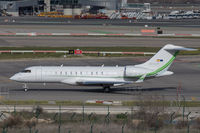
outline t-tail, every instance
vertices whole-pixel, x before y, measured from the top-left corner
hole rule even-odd
[[[151,59],[146,62],[142,64],[136,65],[136,67],[144,68],[152,70],[153,71],[145,75],[145,77],[154,76],[160,77],[161,76],[169,75],[173,74],[173,72],[167,71],[173,62],[176,56],[179,52],[180,51],[184,50],[185,51],[195,51],[198,49],[186,48],[185,48],[181,46],[176,46],[171,44],[167,44],[154,55]]]

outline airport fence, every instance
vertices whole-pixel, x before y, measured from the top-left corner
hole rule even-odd
[[[0,125],[0,129],[2,129],[2,133],[8,133],[12,132],[19,133],[23,132],[30,133],[43,133],[47,132],[51,133],[59,133],[88,132],[92,133],[101,132],[109,132],[127,133],[138,132],[143,133],[147,132],[151,133],[156,132],[180,132],[180,131],[189,133],[192,132],[199,132],[200,130],[199,123],[200,125],[200,119],[199,115],[194,117],[194,113],[191,109],[186,112],[185,98],[183,96],[179,109],[175,111],[166,112],[166,108],[169,108],[164,104],[159,104],[163,102],[157,96],[148,101],[140,101],[137,107],[131,106],[125,109],[124,110],[122,106],[116,107],[108,105],[94,106],[96,105],[87,105],[83,104],[82,106],[76,107],[78,111],[77,111],[72,107],[60,106],[62,105],[54,106],[48,106],[36,104],[32,106],[19,105],[15,105],[9,106],[3,110],[1,106],[1,112],[0,116],[1,120]],[[157,97],[160,102],[155,101]],[[98,110],[102,110],[102,112],[100,114]],[[114,107],[115,111],[112,111]]]
[[[12,132],[12,128],[16,128],[15,131],[19,130],[20,132],[24,131],[28,133],[35,132],[44,132],[44,129],[41,128],[41,124],[47,128],[50,126],[54,126],[54,133],[57,129],[57,133],[71,132],[76,132],[82,130],[84,130],[91,133],[99,131],[101,132],[105,132],[104,127],[107,130],[111,130],[108,128],[115,128],[112,130],[116,130],[116,126],[119,133],[129,132],[134,131],[146,132],[147,131],[152,132],[157,132],[162,130],[166,126],[170,126],[174,128],[178,128],[175,130],[178,131],[180,125],[180,128],[184,128],[189,133],[191,129],[190,128],[191,124],[197,123],[196,120],[192,121],[188,118],[191,112],[189,112],[183,116],[183,120],[178,120],[176,119],[179,114],[173,112],[167,115],[162,112],[154,112],[148,114],[142,110],[139,112],[135,112],[133,109],[131,113],[126,112],[117,114],[112,114],[109,110],[109,106],[107,106],[107,113],[104,115],[100,115],[93,112],[89,114],[85,112],[85,106],[82,107],[82,113],[77,113],[73,112],[69,113],[62,113],[62,106],[59,106],[56,113],[45,113],[43,109],[39,106],[33,107],[32,112],[25,112],[27,111],[18,112],[16,111],[17,107],[15,106],[11,116],[3,121],[5,125],[2,129],[2,133],[6,133],[11,130]],[[144,124],[142,128],[138,124]],[[22,118],[27,120],[23,122]],[[1,114],[2,117],[5,114]],[[82,129],[76,129],[78,128],[84,128]],[[97,129],[100,127],[101,130]],[[83,126],[84,127],[80,127],[80,125]],[[66,125],[70,125],[69,127]]]

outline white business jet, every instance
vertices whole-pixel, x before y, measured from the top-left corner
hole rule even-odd
[[[111,86],[116,86],[135,83],[140,83],[147,79],[171,75],[174,73],[168,70],[168,69],[174,60],[176,56],[180,50],[193,51],[197,49],[185,48],[181,46],[177,46],[170,44],[166,45],[148,61],[142,64],[137,65],[123,66],[108,67],[106,66],[63,66],[64,65],[58,66],[37,66],[29,67],[11,77],[10,79],[18,82],[27,83],[60,83],[72,85],[87,86],[102,86],[105,91],[108,92]],[[24,89],[27,91],[27,88]]]

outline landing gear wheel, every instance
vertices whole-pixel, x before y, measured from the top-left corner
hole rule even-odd
[[[105,93],[109,93],[110,91],[110,86],[107,86],[103,88]]]
[[[28,88],[27,84],[24,84],[23,87],[25,92],[29,91],[28,90]]]

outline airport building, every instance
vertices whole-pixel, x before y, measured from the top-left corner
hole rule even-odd
[[[56,8],[62,7],[63,8],[73,8],[88,7],[96,9],[100,9],[104,8],[110,10],[115,10],[119,9],[120,1],[121,0],[39,0],[39,4],[44,4],[44,7],[45,5],[47,9],[46,9],[47,11],[54,10]],[[45,11],[45,6],[44,9]]]
[[[14,0],[16,1],[12,0],[6,0],[4,1],[0,1],[0,8],[1,14],[5,14],[4,13],[8,15],[16,16],[23,15],[33,15],[36,11],[37,13],[38,7],[38,0]]]
[[[11,15],[14,16],[33,15],[37,13],[44,12],[59,11],[64,13],[64,15],[80,15],[81,12],[84,11],[96,14],[100,9],[105,9],[114,12],[117,10],[134,9],[146,7],[141,4],[128,4],[127,3],[128,0],[3,0],[5,1],[0,1],[0,6],[1,12],[3,12]]]
[[[118,0],[82,0],[80,1],[82,5],[87,6],[100,7],[110,10],[115,10],[119,9],[120,3],[120,1]]]
[[[120,7],[121,0],[3,0],[5,1],[0,1],[0,6],[1,12],[4,11],[9,14],[13,16],[26,15],[32,15],[36,12],[47,12],[60,10],[74,8],[84,9],[89,8],[90,11],[95,11],[99,9],[116,10],[118,10]]]

